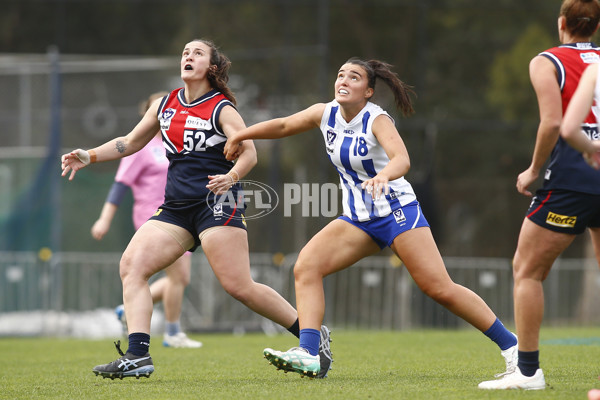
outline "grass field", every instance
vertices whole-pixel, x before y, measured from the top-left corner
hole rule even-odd
[[[395,332],[334,330],[332,348],[335,361],[327,379],[322,380],[303,378],[296,374],[277,371],[262,356],[263,347],[286,349],[297,344],[296,338],[288,334],[271,337],[260,334],[237,336],[226,334],[190,335],[205,344],[201,349],[167,349],[160,346],[159,337],[155,337],[151,350],[156,370],[150,378],[115,380],[98,378],[90,371],[94,365],[113,361],[118,355],[111,340],[93,341],[51,338],[0,338],[0,399],[250,399],[551,399],[587,399],[587,390],[600,387],[600,328],[544,328],[542,332],[541,359],[548,387],[545,391],[484,391],[477,389],[477,384],[503,370],[504,363],[496,346],[474,329]]]

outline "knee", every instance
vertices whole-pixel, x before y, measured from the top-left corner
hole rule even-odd
[[[124,253],[120,261],[119,268],[119,272],[121,280],[124,285],[132,281],[143,280],[147,281],[151,275],[147,275],[142,268],[137,268],[134,258],[126,253]]]
[[[300,282],[323,278],[319,272],[318,265],[309,258],[302,257],[302,253],[295,264],[293,271],[296,282]]]
[[[513,279],[516,285],[525,280],[533,280],[543,282],[547,277],[549,272],[552,265],[547,266],[540,262],[534,262],[530,260],[525,259],[516,255],[513,261]]]
[[[455,284],[452,283],[447,285],[435,284],[429,285],[426,287],[422,288],[423,292],[439,304],[445,307],[449,306],[454,302],[456,297],[453,290]]]
[[[249,293],[251,292],[248,284],[244,284],[237,281],[232,280],[221,284],[226,292],[235,299],[245,304],[249,299]]]
[[[189,273],[182,276],[180,281],[183,286],[188,286],[190,283],[191,278]]]
[[[128,277],[130,277],[132,273],[132,264],[133,266],[132,258],[126,253],[124,253],[121,258],[119,266],[119,272],[121,280],[124,282],[126,281]]]
[[[182,271],[178,273],[170,275],[168,277],[173,283],[181,286],[186,287],[189,285],[190,281],[191,280],[189,271]]]

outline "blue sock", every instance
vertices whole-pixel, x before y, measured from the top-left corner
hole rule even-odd
[[[150,336],[149,334],[139,333],[132,333],[128,335],[129,343],[127,352],[137,356],[144,356],[149,350]]]
[[[319,349],[320,335],[320,331],[315,329],[301,329],[300,332],[300,344],[299,346],[309,351],[310,355],[317,356]]]
[[[539,350],[537,351],[526,352],[522,351],[518,351],[518,366],[520,370],[523,375],[528,377],[533,376],[539,367]]]
[[[167,335],[172,336],[178,334],[181,330],[179,321],[173,322],[166,321],[166,331]]]
[[[516,336],[505,328],[501,321],[497,318],[490,328],[483,333],[497,344],[501,350],[505,350],[517,344],[517,340]]]

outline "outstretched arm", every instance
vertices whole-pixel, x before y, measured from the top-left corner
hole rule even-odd
[[[108,161],[118,159],[127,156],[136,152],[143,148],[152,138],[160,128],[158,120],[156,116],[161,99],[157,99],[150,107],[142,119],[129,134],[111,140],[93,149],[88,150],[76,149],[69,153],[62,155],[61,159],[62,169],[62,176],[66,176],[70,170],[69,180],[72,180],[76,172],[81,169],[92,163]]]
[[[301,133],[320,126],[320,122],[325,108],[325,104],[320,103],[312,106],[304,110],[287,117],[278,118],[258,123],[245,129],[236,132],[230,136],[228,136],[228,140],[225,146],[224,153],[229,161],[234,159],[237,153],[238,147],[244,140],[251,139],[277,139]]]

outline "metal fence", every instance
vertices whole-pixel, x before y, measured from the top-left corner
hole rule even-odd
[[[77,313],[102,308],[111,308],[121,302],[122,290],[118,272],[120,253],[73,253],[47,254],[0,252],[0,314],[28,311],[69,312]],[[398,330],[421,327],[451,328],[467,324],[443,308],[422,293],[396,257],[377,256],[364,259],[352,267],[325,278],[326,304],[325,323],[340,328],[383,329]],[[264,330],[268,328],[268,321],[254,313],[228,295],[218,283],[204,255],[200,253],[192,256],[192,278],[185,295],[182,322],[189,331],[237,331]],[[594,260],[578,259],[558,259],[544,284],[546,303],[544,323],[554,325],[584,325],[600,322],[600,270]],[[449,257],[444,259],[448,270],[454,281],[477,292],[505,322],[511,324],[513,319],[512,300],[512,273],[510,260],[497,258],[457,258]],[[293,304],[295,303],[293,271],[296,254],[281,256],[264,253],[252,253],[251,260],[253,278],[274,288]]]

